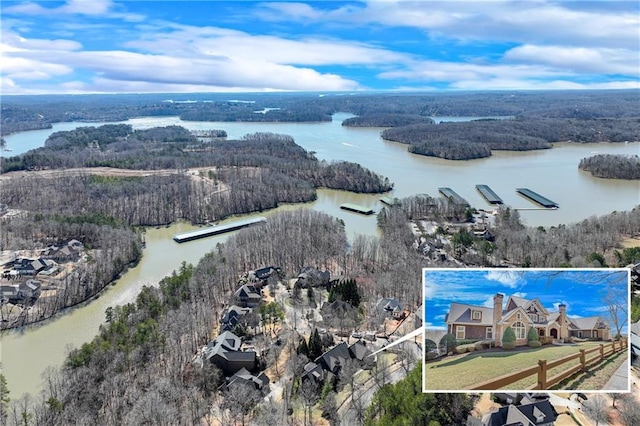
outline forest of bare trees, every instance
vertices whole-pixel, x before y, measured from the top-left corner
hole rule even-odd
[[[602,178],[617,179],[640,179],[640,157],[636,156],[631,156],[604,154],[601,154],[582,159],[579,164],[579,169],[590,172],[594,176]]]

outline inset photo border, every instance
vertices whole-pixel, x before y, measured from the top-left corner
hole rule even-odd
[[[527,268],[489,269],[425,269],[423,273],[424,329],[423,392],[528,392],[532,390],[566,392],[630,392],[630,270],[626,268],[585,268],[531,269]]]

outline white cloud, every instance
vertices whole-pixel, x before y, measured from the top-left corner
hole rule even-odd
[[[327,21],[363,25],[380,24],[391,27],[412,27],[424,30],[426,34],[425,40],[436,37],[466,42],[470,40],[479,41],[503,41],[521,43],[575,45],[633,49],[638,49],[638,30],[640,19],[632,5],[625,12],[618,9],[604,10],[575,10],[564,5],[548,1],[536,1],[448,2],[386,1],[372,0],[360,6],[343,6],[332,9],[314,9],[299,3],[278,3],[265,5],[261,16],[282,21],[294,20],[319,24]]]
[[[561,46],[543,46],[526,44],[509,50],[504,55],[504,60],[540,64],[577,73],[595,73],[637,75],[640,64],[640,50]]]
[[[495,281],[499,282],[504,285],[511,288],[515,288],[519,286],[521,277],[519,273],[510,271],[505,271],[491,270],[486,273],[486,279],[491,281]]]
[[[57,7],[44,7],[39,4],[29,2],[7,7],[3,10],[5,14],[28,15],[34,15],[38,16],[47,15],[71,15],[92,16],[106,18],[122,19],[128,22],[138,22],[146,19],[142,15],[130,13],[122,13],[115,11],[119,7],[111,0],[68,0],[64,5]]]
[[[193,55],[211,57],[220,56],[234,58],[247,58],[280,64],[313,66],[324,65],[378,65],[409,61],[410,56],[356,42],[307,37],[296,39],[291,39],[267,35],[253,35],[240,31],[214,27],[198,27],[170,24],[171,31],[167,32],[159,30],[145,33],[141,39],[125,43],[126,47],[132,48],[151,53],[160,53],[192,57]]]

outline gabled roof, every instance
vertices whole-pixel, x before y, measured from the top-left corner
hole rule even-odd
[[[402,306],[398,300],[394,298],[380,298],[376,304],[376,310],[379,311],[394,312],[402,310]]]
[[[500,426],[513,425],[534,426],[541,423],[553,423],[557,419],[558,414],[552,404],[547,400],[544,400],[524,405],[509,405],[501,408],[496,412],[491,414],[489,420],[486,424],[489,426]],[[538,418],[544,419],[538,423]]]
[[[338,365],[343,366],[347,360],[352,359],[347,345],[345,342],[342,342],[333,348],[327,351],[316,359],[315,362],[323,365],[324,368],[331,372],[335,372],[335,370]]]
[[[349,347],[349,352],[351,355],[351,357],[360,361],[364,360],[365,357],[372,353],[366,345],[366,344],[361,341],[357,341]]]
[[[510,318],[521,312],[522,316],[521,320],[527,323],[532,323],[533,321],[531,319],[528,315],[523,306],[518,306],[518,307],[503,314],[502,318],[500,322],[504,322],[508,320]]]
[[[246,299],[261,299],[261,296],[254,286],[245,284],[240,287],[234,294],[235,298]]]
[[[604,322],[605,327],[602,327],[602,319],[598,316],[593,317],[575,318],[569,318],[570,325],[573,329],[578,330],[587,330],[600,329],[607,328]]]
[[[481,306],[470,305],[466,304],[452,303],[448,314],[444,321],[448,324],[461,323],[485,326],[491,326],[493,321],[493,308],[489,308]],[[481,320],[472,320],[472,310],[476,310],[482,312]]]
[[[226,331],[221,334],[212,342],[209,344],[215,346],[219,346],[227,350],[236,351],[240,349],[241,343],[241,339],[237,336],[231,332]]]
[[[233,386],[234,384],[243,383],[251,384],[257,389],[261,389],[269,384],[270,380],[263,372],[256,376],[252,375],[247,369],[243,367],[230,378],[227,386]]]

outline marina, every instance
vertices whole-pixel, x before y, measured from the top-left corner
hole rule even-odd
[[[480,184],[475,186],[476,188],[489,204],[503,204],[503,201],[488,185]]]
[[[374,210],[371,209],[366,207],[351,203],[345,203],[341,205],[340,206],[341,209],[358,213],[366,215],[370,215],[374,214]]]
[[[253,225],[266,222],[266,217],[258,217],[239,221],[223,225],[217,225],[194,231],[174,235],[173,240],[179,243],[181,243],[220,234],[233,231]]]
[[[441,194],[453,202],[453,203],[458,204],[469,206],[469,203],[462,197],[450,188],[448,187],[439,187],[438,190]]]
[[[516,188],[516,192],[525,197],[536,203],[545,207],[546,208],[552,208],[556,209],[560,206],[555,202],[527,188]]]

